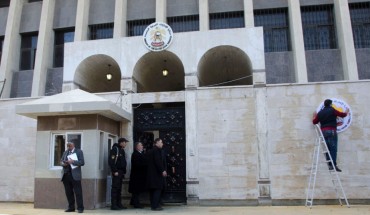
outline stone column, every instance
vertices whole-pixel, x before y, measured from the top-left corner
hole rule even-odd
[[[349,9],[349,5],[348,0],[343,0],[339,1],[334,1],[335,13],[335,18],[336,22],[339,47],[341,51],[342,63],[343,65],[344,79],[354,81],[359,80],[358,70],[357,65],[356,55],[352,30],[350,14]]]
[[[21,37],[19,33],[20,24],[23,5],[26,0],[11,0],[7,20],[5,35],[3,46],[1,62],[0,71],[0,81],[6,80],[3,93],[1,97],[4,98],[10,98],[13,71],[18,71],[19,69],[20,52],[21,42]],[[0,89],[3,87],[2,83],[0,83]]]
[[[127,30],[126,32],[127,10],[127,0],[116,0],[115,2],[115,6],[114,25],[114,33],[113,37],[116,38],[125,37]]]
[[[205,31],[209,30],[209,5],[208,0],[199,0],[199,25],[200,31]]]
[[[156,0],[156,22],[162,22],[167,23],[167,11],[166,4],[167,0]]]
[[[244,0],[244,13],[245,23],[245,27],[248,28],[254,27],[254,19],[253,4],[253,0]]]
[[[37,49],[36,54],[34,72],[33,77],[31,97],[35,97],[40,96],[44,96],[47,73],[47,69],[52,67],[53,58],[54,38],[53,25],[55,5],[55,0],[42,1],[42,7],[40,23],[38,37]]]
[[[255,96],[256,121],[257,142],[258,146],[258,165],[259,169],[258,176],[258,186],[259,194],[258,201],[260,205],[271,205],[271,185],[269,167],[269,157],[267,137],[267,123],[266,98],[267,94],[266,89],[263,85],[259,86],[255,86],[254,92]]]
[[[306,61],[305,55],[304,40],[302,27],[302,23],[300,6],[300,2],[296,0],[288,0],[288,3],[290,34],[292,48],[294,65],[295,77],[297,83],[307,83],[308,79]]]
[[[185,76],[185,86],[186,90],[185,93],[185,97],[186,135],[186,149],[187,151],[186,156],[186,166],[187,178],[186,176],[187,183],[186,187],[187,191],[187,205],[199,205],[199,162],[197,140],[197,105],[197,94],[196,89],[199,85],[198,83],[198,79],[196,75],[192,75],[190,76]]]
[[[75,30],[74,41],[83,41],[88,39],[88,26],[89,16],[90,0],[78,0],[77,4],[77,8],[76,21]]]

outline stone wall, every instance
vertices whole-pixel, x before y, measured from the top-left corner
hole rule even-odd
[[[0,162],[0,201],[15,201],[32,202],[34,198],[34,182],[35,160],[36,128],[36,120],[35,120],[15,114],[15,105],[30,101],[30,99],[15,99],[11,100],[0,100],[0,147],[1,145],[0,156],[3,162]]]

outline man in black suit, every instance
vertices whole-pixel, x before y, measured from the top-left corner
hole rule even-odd
[[[160,207],[160,203],[161,193],[165,186],[165,183],[164,178],[167,177],[167,173],[164,165],[165,159],[162,152],[163,144],[162,140],[160,138],[156,138],[154,141],[154,147],[148,153],[148,159],[147,182],[147,186],[150,190],[150,195],[151,209],[156,211],[163,210],[163,209],[164,208]]]
[[[147,162],[146,157],[143,150],[143,144],[140,142],[136,142],[134,147],[135,149],[131,157],[131,171],[129,185],[129,192],[132,193],[131,202],[131,203],[134,207],[135,208],[143,208],[143,207],[140,203],[140,193],[144,192],[146,189],[146,184],[147,166]]]
[[[84,209],[83,203],[83,199],[81,181],[81,166],[84,166],[84,158],[82,150],[75,148],[74,143],[68,141],[67,146],[67,150],[63,154],[61,160],[61,165],[63,166],[62,173],[62,181],[64,185],[65,189],[66,196],[68,201],[68,209],[65,210],[65,212],[75,212],[75,197],[76,199],[78,213],[83,213]]]

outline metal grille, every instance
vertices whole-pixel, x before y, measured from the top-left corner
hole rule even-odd
[[[172,27],[173,32],[179,32],[198,31],[199,29],[199,15],[192,15],[188,16],[182,16],[172,17],[168,17],[167,20],[168,25]]]
[[[302,19],[305,48],[306,50],[325,49],[337,49],[337,44],[336,31],[334,21],[334,14],[333,5],[317,5],[313,6],[307,6],[301,7],[301,11]]]
[[[236,11],[232,12],[214,13],[213,13],[209,15],[210,19],[210,29],[220,29],[237,28],[241,28],[245,27],[244,16],[244,12],[242,11]]]
[[[127,21],[127,35],[130,36],[139,36],[143,35],[145,28],[149,25],[155,22],[155,19],[145,19],[143,20],[137,20]]]
[[[289,25],[288,14],[288,8],[276,8],[277,9],[254,10],[254,16],[255,26],[263,26],[264,36],[264,40],[265,52],[282,52],[291,50],[290,45]]]
[[[355,48],[370,48],[370,0],[369,2],[355,3],[349,4],[351,18],[353,34],[354,40]]]
[[[92,40],[102,39],[113,38],[113,33],[114,23],[103,23],[105,24],[101,24],[91,25],[89,26],[90,32],[89,39]]]

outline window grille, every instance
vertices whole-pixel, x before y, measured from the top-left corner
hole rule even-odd
[[[10,0],[0,0],[0,8],[5,7],[9,7],[10,5]]]
[[[237,28],[241,28],[245,27],[244,16],[244,12],[242,11],[236,11],[232,12],[214,13],[213,13],[209,15],[210,19],[209,18],[210,25],[210,29],[222,29]]]
[[[54,58],[54,68],[59,67],[63,67],[64,63],[64,44],[67,42],[73,42],[74,40],[74,29],[69,29],[65,30],[61,30],[55,31],[55,35]]]
[[[105,39],[109,38],[113,38],[113,33],[114,23],[105,23],[103,24],[90,25],[89,27],[90,31],[89,39],[92,40]]]
[[[273,9],[255,10],[254,15],[255,26],[263,26],[264,36],[264,40],[265,52],[282,52],[291,50],[290,45],[290,38],[288,12],[288,8],[277,8]]]
[[[305,50],[325,49],[336,49],[337,47],[336,28],[335,30],[334,14],[333,5],[317,5],[313,6],[307,6],[301,7],[301,12],[303,29]]]
[[[172,28],[173,32],[181,32],[198,31],[199,29],[199,15],[191,15],[187,16],[182,16],[172,17],[168,17],[167,20],[168,25]]]
[[[155,19],[146,19],[142,20],[137,20],[127,21],[127,35],[130,36],[139,36],[143,35],[144,31],[146,28],[146,27],[155,22]]]
[[[32,70],[34,69],[36,53],[37,46],[37,42],[38,38],[37,34],[25,34],[27,35],[22,35],[21,44],[21,49],[20,66],[20,70]]]
[[[370,1],[368,2],[355,3],[349,4],[351,18],[353,35],[354,39],[355,48],[370,48]]]

